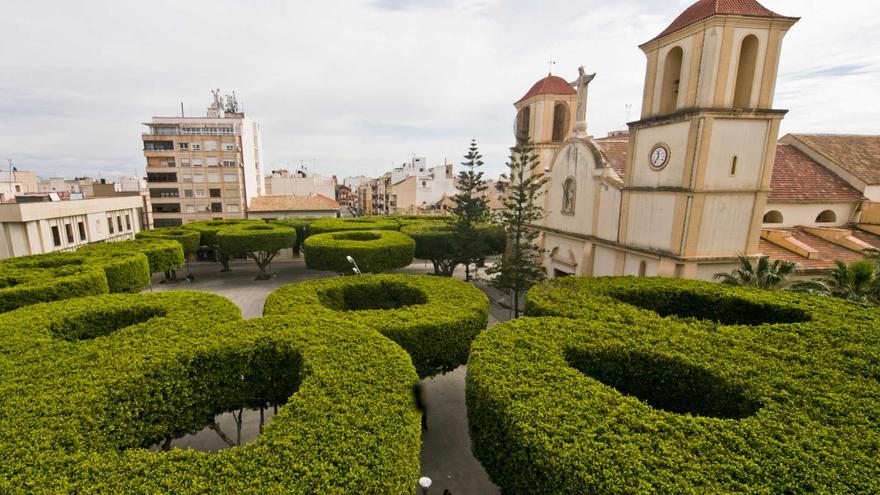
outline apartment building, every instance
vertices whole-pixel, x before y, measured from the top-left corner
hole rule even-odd
[[[144,124],[148,130],[143,134],[144,154],[147,161],[147,178],[155,227],[175,226],[195,221],[216,219],[245,218],[250,200],[264,194],[265,186],[262,161],[260,125],[241,112],[234,94],[223,98],[218,91],[212,91],[214,99],[205,117],[153,117],[152,122]]]
[[[266,188],[265,194],[270,195],[308,196],[317,194],[330,198],[334,198],[337,182],[335,176],[328,177],[303,169],[299,169],[292,172],[285,169],[271,171],[270,175],[265,178]]]

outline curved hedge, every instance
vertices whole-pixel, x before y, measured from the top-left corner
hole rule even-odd
[[[114,277],[120,281],[114,285],[125,284],[126,276],[132,290],[115,290],[111,288],[111,292],[138,292],[149,283],[149,273],[156,273],[179,269],[185,262],[183,245],[176,240],[153,238],[144,238],[131,241],[126,241],[111,243],[102,243],[85,246],[77,251],[84,254],[96,255],[109,259],[128,256],[132,253],[142,253],[146,258],[149,269],[145,280],[140,268],[131,268],[131,272],[122,271]]]
[[[37,303],[105,293],[109,291],[107,280],[102,267],[87,262],[87,258],[81,255],[60,253],[49,255],[37,255],[13,258],[0,261],[0,313]]]
[[[220,230],[226,227],[242,224],[261,224],[266,222],[259,220],[235,219],[224,219],[222,220],[198,221],[185,224],[180,228],[193,230],[200,233],[200,246],[216,247],[218,243],[217,234]]]
[[[270,222],[294,228],[296,232],[296,242],[294,246],[294,250],[297,254],[302,251],[302,245],[304,241],[310,234],[309,227],[316,219],[314,218],[292,217],[273,220]]]
[[[293,247],[296,241],[296,232],[294,228],[278,224],[261,222],[256,224],[247,223],[225,226],[216,233],[217,244],[221,253],[232,254],[265,251],[278,251],[282,249]]]
[[[179,242],[182,246],[185,257],[190,257],[196,253],[201,244],[201,233],[194,229],[188,229],[181,227],[167,227],[141,231],[135,235],[137,239],[158,239],[173,240]]]
[[[101,296],[39,305],[0,315],[0,411],[16,411],[0,417],[0,493],[44,493],[340,493],[409,494],[419,473],[419,413],[413,405],[412,388],[418,379],[406,355],[397,345],[361,325],[319,318],[308,324],[280,317],[237,321],[241,314],[228,299],[201,293],[172,292],[151,294]],[[179,436],[210,424],[218,412],[285,402],[255,442],[213,454],[184,449],[152,454],[144,448],[165,438]]]
[[[383,274],[333,278],[303,282],[283,287],[270,294],[264,306],[264,315],[281,315],[303,321],[319,318],[333,317],[352,324],[374,328],[409,352],[418,374],[423,377],[451,371],[466,362],[471,342],[486,327],[488,315],[488,299],[482,291],[461,281],[438,277]]]
[[[394,231],[399,230],[400,224],[395,220],[382,217],[356,217],[352,218],[320,218],[310,223],[309,228],[310,235],[322,234],[332,232],[368,230],[390,230]]]
[[[394,231],[375,230],[371,231],[349,231],[312,235],[304,241],[303,248],[307,268],[314,270],[325,270],[340,273],[351,273],[352,265],[347,261],[346,256],[352,256],[363,273],[377,273],[407,266],[411,263],[415,252],[415,241],[407,235]]]
[[[528,294],[528,314],[568,316],[523,319],[493,327],[475,340],[468,364],[466,396],[474,452],[505,493],[874,493],[880,490],[880,380],[880,314],[872,308],[814,296],[733,288],[698,282],[663,279],[564,279],[539,285]]]

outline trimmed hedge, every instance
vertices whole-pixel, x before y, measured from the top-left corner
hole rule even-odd
[[[47,255],[38,255],[12,258],[0,261],[0,313],[37,303],[105,293],[109,291],[107,280],[103,268],[91,262],[82,255],[60,253]]]
[[[454,217],[446,215],[388,215],[377,218],[381,218],[395,221],[402,227],[415,224],[428,223],[449,223],[454,221]]]
[[[419,222],[406,225],[401,227],[401,232],[413,238],[416,244],[415,253],[415,257],[419,259],[430,260],[438,260],[447,259],[454,254],[457,246],[457,236],[451,225],[437,222]]]
[[[405,353],[392,342],[362,325],[333,318],[316,318],[308,324],[284,318],[265,318],[240,321],[239,309],[222,297],[192,292],[172,292],[151,294],[100,296],[33,306],[0,316],[0,410],[13,412],[0,417],[0,493],[44,493],[335,493],[410,494],[419,472],[420,414],[414,406],[412,388],[418,379]],[[145,446],[203,428],[220,412],[270,403],[285,403],[255,442],[213,454],[186,449],[152,454]]]
[[[271,220],[271,223],[275,223],[294,228],[296,231],[296,242],[294,246],[294,251],[298,253],[302,252],[302,245],[304,241],[310,234],[309,229],[310,224],[316,220],[315,218],[290,217],[281,219]]]
[[[78,252],[98,255],[112,260],[117,257],[139,252],[145,255],[148,263],[148,274],[145,282],[142,274],[134,274],[129,277],[132,284],[132,290],[111,290],[111,292],[138,292],[149,283],[149,273],[156,273],[179,269],[185,263],[184,252],[181,243],[175,240],[155,238],[147,238],[121,242],[92,244],[81,248]],[[117,278],[124,280],[125,273],[121,273]]]
[[[826,298],[669,279],[567,278],[534,287],[527,297],[527,312],[532,315],[558,315],[567,317],[526,318],[493,327],[476,338],[469,360],[466,393],[474,453],[505,493],[877,493],[880,489],[880,313],[872,308]]]
[[[195,254],[200,246],[201,237],[201,233],[194,229],[186,229],[182,227],[166,227],[142,231],[136,234],[136,239],[158,239],[173,240],[179,242],[182,246],[185,257],[189,257]]]
[[[334,317],[349,324],[374,328],[409,352],[418,374],[423,377],[451,371],[466,362],[471,342],[486,327],[488,315],[488,297],[478,289],[464,282],[446,278],[411,275],[391,275],[385,274],[333,278],[303,282],[283,287],[270,294],[264,306],[264,315],[281,315],[301,321]]]
[[[333,232],[349,231],[372,230],[390,230],[394,231],[399,230],[400,225],[397,221],[383,217],[356,217],[352,218],[319,218],[309,224],[309,231],[310,235],[322,234]]]
[[[216,247],[218,243],[217,234],[220,230],[226,227],[242,224],[262,224],[266,222],[259,220],[231,219],[200,221],[185,224],[180,228],[194,230],[200,233],[200,246]]]
[[[303,245],[306,265],[308,269],[333,271],[340,273],[351,273],[353,266],[347,261],[346,256],[352,256],[363,273],[377,273],[407,266],[411,263],[415,252],[415,241],[407,235],[395,231],[381,230],[371,231],[350,231],[313,235],[306,239]]]
[[[262,222],[256,224],[246,223],[226,226],[219,230],[216,235],[219,251],[226,254],[233,254],[266,251],[273,252],[294,246],[296,242],[296,231],[292,227],[276,224]]]

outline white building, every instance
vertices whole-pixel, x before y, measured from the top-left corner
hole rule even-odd
[[[335,198],[336,182],[335,177],[325,177],[319,174],[302,169],[291,172],[285,169],[272,171],[271,175],[267,176],[265,180],[266,184],[266,194],[277,195],[304,196],[316,195],[316,194],[331,198]]]
[[[338,202],[331,198],[320,194],[313,194],[305,196],[273,195],[261,196],[252,200],[248,212],[248,218],[269,219],[277,219],[294,217],[309,218],[329,217],[333,218],[337,217],[340,206]]]
[[[60,200],[55,193],[39,196],[19,197],[20,202],[0,204],[0,259],[60,251],[71,251],[83,245],[98,242],[134,239],[136,233],[142,230],[145,216],[144,202],[140,194],[135,194],[79,200]]]
[[[5,202],[13,201],[15,196],[21,194],[25,194],[38,192],[39,188],[37,178],[34,172],[13,170],[6,172],[0,172],[0,203]]]

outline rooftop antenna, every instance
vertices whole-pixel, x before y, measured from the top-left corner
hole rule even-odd
[[[556,63],[556,62],[551,56],[550,60],[548,62],[549,69],[548,70],[548,76],[552,75],[552,68]]]
[[[623,122],[618,124],[618,130],[623,130],[624,127],[628,124],[632,106],[632,104],[626,104],[625,107],[625,111],[624,120]]]
[[[184,104],[181,100],[180,104],[181,114],[181,118],[185,117],[184,108]]]

